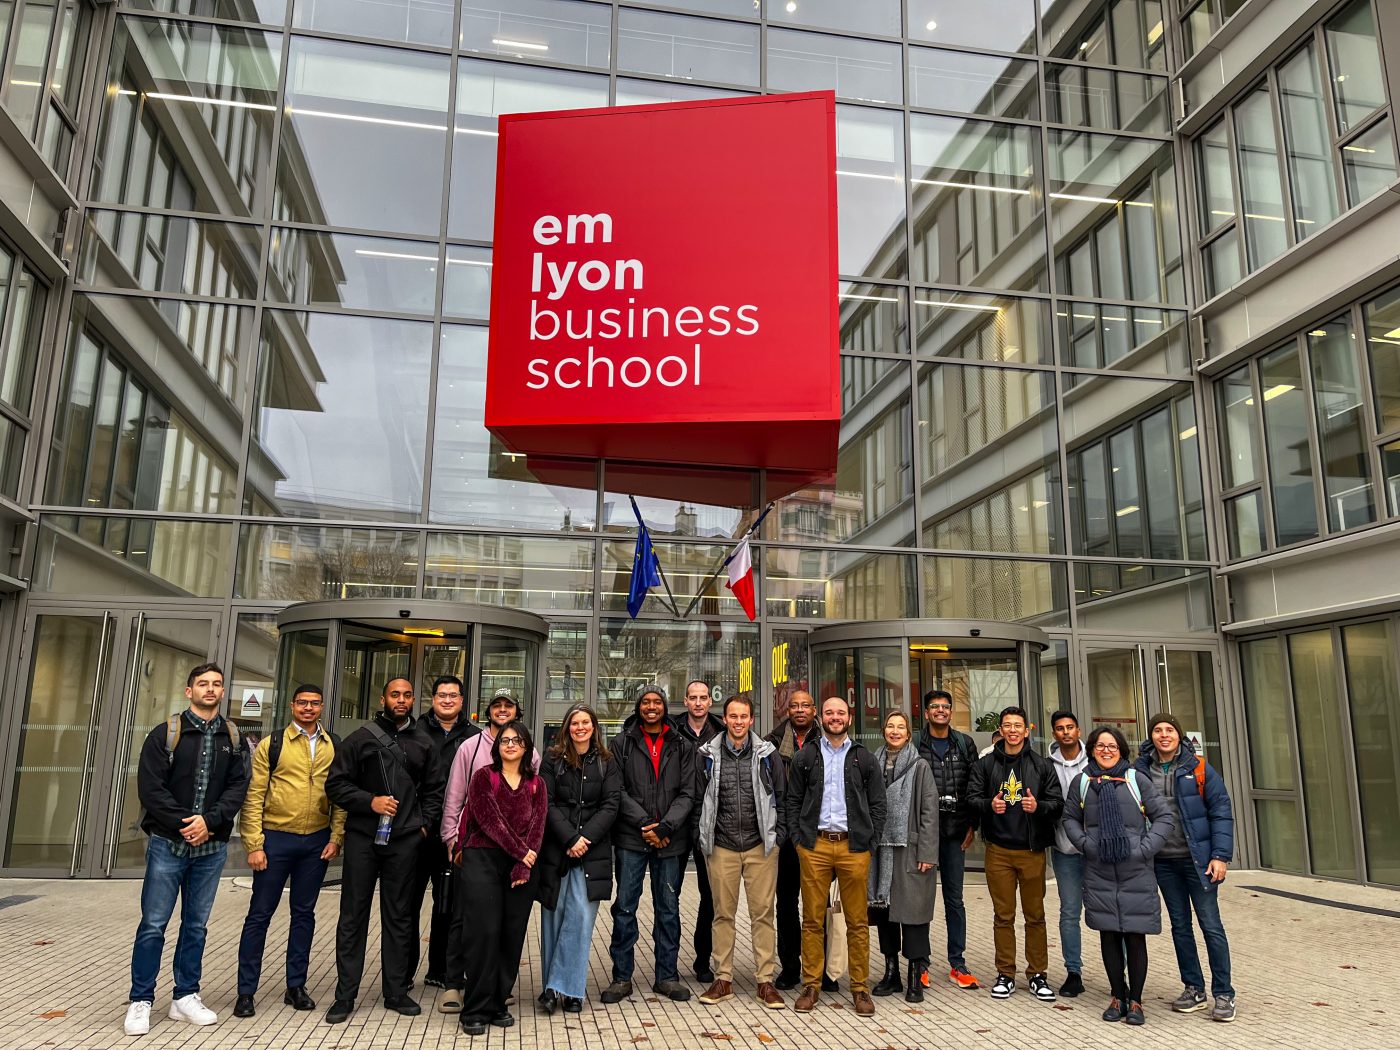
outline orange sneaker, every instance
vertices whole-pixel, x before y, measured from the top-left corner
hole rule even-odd
[[[949,981],[962,989],[969,990],[975,990],[980,987],[976,978],[964,969],[952,968],[949,972]]]

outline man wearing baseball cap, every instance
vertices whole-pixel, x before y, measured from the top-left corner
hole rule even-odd
[[[1231,982],[1229,946],[1220,916],[1218,894],[1233,854],[1233,810],[1223,778],[1198,755],[1174,714],[1160,712],[1149,719],[1149,738],[1141,744],[1136,767],[1175,808],[1180,817],[1155,860],[1156,879],[1171,922],[1172,936],[1184,991],[1172,1004],[1173,1011],[1187,1013],[1207,1008],[1203,975],[1192,924],[1193,908],[1204,935],[1211,971],[1212,1021],[1229,1022],[1235,1020],[1235,993]]]

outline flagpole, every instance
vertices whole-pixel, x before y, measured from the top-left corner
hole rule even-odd
[[[655,556],[653,547],[653,556],[658,575],[661,580],[669,601],[672,614],[678,618],[682,618],[680,614],[663,567],[660,562]],[[629,494],[629,499],[640,529],[646,532],[646,526],[634,497]]]
[[[737,540],[733,549],[721,559],[719,563],[711,572],[697,591],[696,595],[680,618],[686,619],[704,595],[704,591],[709,585],[729,563],[738,547],[744,540],[754,533],[775,505],[777,501],[770,501],[754,521]]]

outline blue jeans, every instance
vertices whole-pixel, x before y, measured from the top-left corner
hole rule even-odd
[[[329,864],[319,856],[330,840],[330,828],[307,835],[269,830],[265,832],[264,852],[267,858],[267,868],[254,874],[250,907],[243,926],[238,955],[238,995],[254,995],[258,991],[268,926],[280,903],[284,887],[290,878],[290,919],[286,965],[286,987],[305,988],[310,951],[316,925],[315,906]]]
[[[153,1001],[167,926],[173,914],[178,895],[181,902],[181,921],[173,962],[174,987],[173,998],[178,999],[199,991],[207,920],[212,908],[227,853],[227,843],[220,843],[216,852],[200,857],[177,857],[171,851],[176,844],[153,834],[149,839],[146,852],[146,869],[141,892],[141,919],[136,933],[132,956],[130,1001]]]
[[[1081,917],[1083,906],[1084,880],[1084,858],[1080,853],[1066,854],[1053,847],[1050,852],[1059,898],[1059,930],[1063,960],[1067,971],[1071,973],[1082,973],[1081,943]]]
[[[581,865],[575,865],[563,876],[555,908],[542,908],[540,928],[541,936],[541,970],[544,988],[553,990],[561,996],[583,999],[586,990],[592,939],[599,903],[588,899],[586,879]]]
[[[947,937],[947,955],[950,967],[954,969],[965,970],[966,928],[967,924],[963,893],[965,870],[965,852],[961,847],[962,837],[941,837],[939,845],[939,880],[941,884]]]
[[[637,911],[641,896],[644,875],[649,867],[653,907],[653,926],[656,981],[678,981],[677,963],[680,937],[679,892],[681,867],[685,860],[683,856],[661,858],[652,853],[617,848],[618,893],[611,907],[613,927],[610,949],[614,981],[631,981],[634,968],[634,950],[638,937]]]
[[[1220,916],[1217,890],[1205,888],[1200,871],[1192,857],[1177,858],[1157,858],[1155,862],[1156,877],[1171,924],[1172,934],[1181,980],[1184,985],[1204,989],[1204,979],[1192,924],[1193,907],[1204,937],[1211,971],[1211,995],[1215,997],[1235,995],[1231,980],[1229,946]]]

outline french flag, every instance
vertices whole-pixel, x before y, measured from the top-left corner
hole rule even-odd
[[[750,545],[747,534],[728,559],[727,581],[726,586],[740,603],[750,621],[756,620],[755,591]]]

